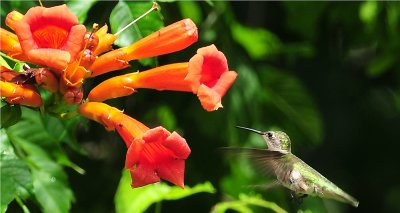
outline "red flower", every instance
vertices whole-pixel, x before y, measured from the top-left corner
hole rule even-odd
[[[189,64],[189,72],[185,79],[191,83],[192,90],[198,97],[204,109],[208,111],[216,110],[222,106],[221,99],[236,79],[237,73],[233,71],[229,71],[226,58],[222,52],[218,51],[214,44],[209,46],[198,49],[197,54],[190,59]]]
[[[66,5],[62,5],[49,8],[39,7],[34,7],[30,9],[22,19],[14,23],[15,31],[17,35],[23,51],[28,58],[30,62],[38,64],[45,65],[58,71],[64,70],[70,62],[74,61],[77,55],[82,49],[84,43],[83,40],[86,30],[84,25],[80,25],[77,18],[69,9]]]
[[[126,157],[126,168],[130,169],[132,178],[132,187],[139,187],[160,181],[160,178],[164,179],[182,188],[184,187],[184,176],[185,162],[191,151],[184,138],[175,132],[171,133],[162,127],[156,127],[145,132],[141,138],[136,138],[129,148]]]
[[[160,178],[166,180],[183,188],[184,186],[184,176],[185,162],[191,151],[185,140],[175,132],[171,133],[162,127],[158,127],[150,129],[138,121],[126,115],[117,109],[106,104],[97,102],[86,102],[80,106],[78,112],[82,115],[88,118],[96,121],[104,125],[108,131],[116,129],[124,141],[128,148],[126,159],[126,168],[130,169],[132,178],[132,187],[138,187],[161,181]]]

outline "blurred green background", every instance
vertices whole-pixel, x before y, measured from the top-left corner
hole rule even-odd
[[[247,187],[252,184],[270,181],[257,173],[245,159],[230,159],[219,152],[217,148],[226,146],[247,147],[266,147],[260,136],[234,128],[236,124],[262,130],[279,129],[291,136],[293,153],[302,159],[326,177],[360,201],[358,209],[342,203],[307,197],[299,209],[303,211],[320,212],[400,212],[399,154],[400,106],[400,2],[252,2],[195,2],[185,1],[179,2],[161,1],[161,18],[166,25],[184,18],[192,18],[199,28],[199,42],[182,51],[159,57],[156,63],[161,65],[189,60],[199,47],[214,44],[227,56],[230,69],[238,72],[238,78],[223,99],[224,108],[212,113],[203,110],[196,97],[191,94],[143,89],[131,96],[106,102],[151,127],[162,125],[171,130],[177,130],[187,141],[193,151],[186,163],[185,185],[191,186],[210,180],[216,189],[216,194],[202,193],[179,200],[162,202],[162,212],[209,212],[218,202],[237,200],[240,194],[259,195],[288,211],[296,211],[288,191],[281,187],[262,191]],[[70,212],[115,212],[114,197],[124,164],[126,148],[118,134],[106,132],[102,126],[88,121],[86,129],[80,124],[77,129],[78,141],[87,153],[82,155],[66,146],[65,148],[72,161],[87,171],[83,176],[70,169],[66,169],[71,187],[76,199]],[[95,22],[100,24],[109,23],[109,15],[118,2],[100,1],[93,3],[87,13],[85,25],[90,26]],[[25,13],[28,8],[37,2],[2,2],[2,24],[10,8]],[[94,86],[116,73],[97,78],[85,84],[86,93]],[[118,74],[149,68],[134,61],[132,67]],[[259,207],[251,207],[254,212],[270,211]],[[56,5],[61,2],[43,2],[47,6]],[[14,201],[9,209],[19,209]],[[157,207],[153,206],[147,212],[154,212]]]

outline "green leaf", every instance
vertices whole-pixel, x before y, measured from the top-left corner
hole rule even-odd
[[[373,59],[374,60],[371,60],[367,69],[367,72],[368,76],[373,77],[377,77],[383,74],[387,71],[395,64],[397,60],[397,56],[392,54],[385,54],[381,56]]]
[[[171,130],[176,129],[177,123],[174,113],[169,106],[165,105],[162,105],[155,107],[145,114],[144,120],[160,120],[156,123],[160,123],[159,124],[167,129]]]
[[[34,147],[29,146],[30,143],[36,144],[44,148],[52,154],[52,155],[58,162],[70,167],[77,171],[79,173],[84,173],[84,170],[70,161],[68,157],[65,153],[61,148],[61,144],[62,140],[71,142],[72,144],[74,139],[71,138],[70,134],[66,128],[65,122],[68,123],[68,121],[64,121],[64,122],[59,119],[48,115],[41,116],[40,112],[32,110],[28,108],[23,108],[22,115],[22,119],[16,124],[7,129],[8,133],[12,140],[20,141],[22,148],[30,155],[36,155],[41,152]]]
[[[8,64],[6,60],[0,55],[0,66],[3,66],[9,69],[11,69],[11,68]]]
[[[16,124],[7,129],[7,134],[12,142],[21,152],[26,154],[25,160],[27,161],[32,173],[34,193],[44,212],[68,212],[74,199],[73,194],[67,183],[67,177],[60,163],[74,168],[76,165],[69,161],[68,157],[61,148],[60,141],[64,138],[65,132],[65,128],[62,122],[56,118],[47,116],[42,116],[39,112],[26,108],[22,108],[22,119]]]
[[[48,159],[44,158],[40,156],[33,156],[28,159],[35,164],[32,171],[33,182],[35,193],[37,199],[41,205],[44,212],[58,213],[59,212],[69,212],[71,205],[71,201],[74,201],[73,193],[67,184],[67,179],[65,173],[60,165]]]
[[[18,196],[26,197],[31,192],[33,188],[32,181],[32,176],[26,163],[20,159],[16,156],[14,150],[9,141],[6,133],[4,129],[1,129],[0,132],[0,164],[1,196],[1,212],[5,212],[9,203]]]
[[[164,26],[159,13],[153,11],[128,28],[118,35],[118,39],[113,43],[120,46],[128,46],[146,36],[158,30]],[[110,20],[111,30],[114,34],[129,24],[129,23],[143,14],[151,8],[153,4],[152,2],[128,2],[120,1],[115,7],[112,11],[110,15]],[[141,59],[140,62],[144,65],[154,65],[156,60],[152,59]]]
[[[6,128],[13,125],[18,122],[21,118],[21,110],[20,105],[12,105],[2,102],[1,110],[0,113],[1,121],[0,128]]]
[[[203,18],[201,9],[198,3],[199,2],[185,1],[178,1],[178,5],[182,15],[182,17],[188,18],[192,19],[194,23],[199,24],[201,23]]]
[[[164,183],[159,183],[146,186],[138,188],[131,188],[130,184],[131,180],[130,174],[128,170],[124,170],[115,196],[116,212],[143,212],[149,207],[153,204],[159,202],[163,200],[177,200],[201,192],[214,193],[215,191],[214,187],[208,182],[202,184],[198,184],[193,187],[186,186],[184,190],[176,186],[170,186]]]
[[[211,212],[214,213],[223,213],[230,209],[243,213],[250,213],[254,211],[249,207],[252,206],[256,206],[272,210],[273,211],[279,213],[285,213],[287,212],[276,204],[272,202],[263,200],[261,196],[259,195],[252,195],[240,194],[239,196],[239,200],[229,201],[219,203],[215,205]]]
[[[17,62],[12,69],[13,70],[17,72],[22,72],[26,71],[24,69],[25,66],[27,66],[27,64],[23,62]]]
[[[76,0],[74,1],[69,1],[67,4],[67,5],[73,13],[77,16],[80,23],[84,23],[87,17],[87,14],[90,9],[97,1],[98,0]]]
[[[277,54],[281,51],[281,43],[278,37],[271,32],[265,29],[261,28],[252,28],[244,26],[238,23],[234,23],[231,27],[231,31],[233,39],[244,48],[247,52],[252,58],[257,60],[264,59],[267,57]]]
[[[362,2],[360,6],[359,13],[360,21],[361,19],[364,23],[369,24],[373,23],[377,16],[379,11],[378,8],[378,2],[374,1],[365,1],[367,2]]]

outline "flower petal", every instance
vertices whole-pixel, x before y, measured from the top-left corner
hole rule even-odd
[[[108,51],[112,49],[112,46],[111,46],[117,38],[115,35],[107,33],[108,27],[109,26],[105,25],[102,27],[97,31],[95,33],[98,37],[99,39],[98,44],[93,54],[97,56],[98,55],[104,52]]]
[[[160,181],[160,177],[154,172],[154,168],[152,165],[140,164],[135,168],[130,169],[131,176],[132,180],[132,182],[131,186],[135,188],[139,187],[158,182]]]
[[[184,186],[184,168],[185,170],[184,162],[190,153],[190,149],[187,144],[185,139],[184,139],[175,132],[172,134],[162,127],[157,127],[144,132],[142,139],[134,140],[136,141],[130,145],[134,148],[129,148],[125,165],[130,166],[132,177],[133,187],[139,187],[158,180],[153,176],[155,175],[183,188]],[[138,150],[137,146],[140,146],[140,153]],[[132,162],[137,162],[134,166]],[[147,175],[142,173],[147,172]],[[139,145],[135,143],[141,143]]]
[[[190,59],[188,75],[184,79],[191,83],[192,92],[197,95],[204,109],[208,111],[212,111],[216,110],[222,106],[221,99],[236,79],[237,73],[233,71],[229,71],[226,58],[222,52],[218,51],[214,44],[206,47],[198,49],[197,54]]]
[[[39,7],[32,7],[21,20],[14,23],[16,33],[21,44],[22,49],[28,57],[30,62],[48,66],[59,71],[65,69],[68,63],[74,61],[76,56],[81,50],[83,46],[83,40],[86,29],[83,25],[78,25],[78,20],[74,14],[70,11],[66,5],[62,5],[49,8]]]
[[[6,20],[5,21],[7,26],[11,28],[11,29],[15,31],[15,24],[16,22],[21,20],[21,19],[25,16],[17,11],[13,11],[9,13],[8,13],[6,17]]]

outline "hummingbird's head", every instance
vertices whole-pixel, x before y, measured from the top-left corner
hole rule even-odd
[[[290,153],[291,151],[291,142],[289,136],[285,133],[281,131],[268,131],[264,132],[246,127],[237,126],[235,127],[239,128],[254,132],[261,135],[265,140],[267,144],[268,148],[268,150],[277,151],[284,153]]]
[[[268,132],[264,132],[263,135],[262,135],[266,142],[268,146],[269,151],[270,150],[288,153],[292,152],[291,151],[291,142],[289,136],[285,133],[281,131],[266,131]]]

